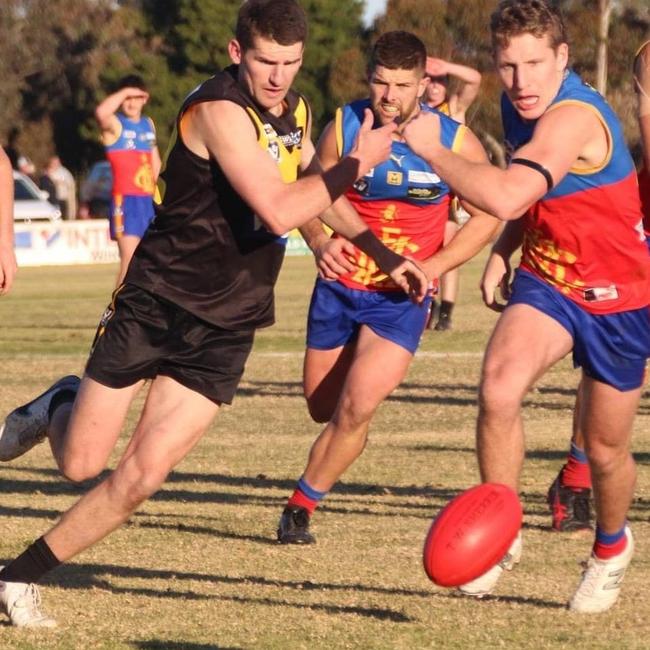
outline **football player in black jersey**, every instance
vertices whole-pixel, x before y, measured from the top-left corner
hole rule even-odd
[[[160,200],[155,218],[135,252],[125,280],[102,318],[83,379],[67,376],[31,402],[8,415],[0,431],[0,459],[11,460],[47,437],[59,468],[66,477],[79,482],[102,472],[122,429],[129,405],[147,378],[151,381],[140,419],[114,472],[75,503],[48,532],[0,571],[0,605],[15,626],[52,627],[56,622],[41,611],[36,583],[47,572],[105,537],[128,519],[137,507],[160,488],[170,471],[193,448],[217,414],[220,404],[231,402],[253,342],[255,328],[273,324],[273,288],[285,248],[283,234],[335,206],[326,218],[330,226],[363,248],[416,301],[425,299],[428,279],[416,264],[384,248],[342,196],[344,190],[389,155],[394,124],[372,130],[372,115],[368,112],[354,150],[335,166],[322,173],[311,141],[308,103],[290,88],[301,64],[307,32],[306,17],[296,0],[249,0],[240,7],[235,38],[227,46],[234,65],[205,82],[184,101],[176,123],[176,134],[159,179]]]

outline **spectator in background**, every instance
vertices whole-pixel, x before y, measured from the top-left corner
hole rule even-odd
[[[55,188],[55,195],[62,213],[63,219],[73,219],[77,211],[76,186],[75,180],[72,174],[62,163],[58,156],[54,155],[49,160],[46,169],[46,173],[53,183]]]
[[[47,200],[53,205],[61,210],[61,203],[57,195],[57,189],[51,173],[49,162],[43,173],[38,180],[38,185],[41,190],[47,192],[48,196]]]
[[[466,120],[466,112],[478,95],[482,75],[474,68],[433,57],[427,57],[426,71],[429,81],[424,98],[427,105],[464,124]],[[440,306],[437,321],[434,326],[436,303],[432,300],[430,316],[427,328],[439,331],[449,330],[452,326],[451,315],[457,298],[459,281],[459,269],[455,268],[443,274],[440,279]],[[451,206],[447,223],[445,228],[444,245],[448,245],[468,217],[456,199]],[[450,78],[455,79],[457,88],[449,92]]]
[[[13,214],[13,178],[11,160],[0,146],[0,296],[8,293],[12,286],[17,267],[14,249]]]
[[[31,159],[24,155],[20,155],[17,160],[18,170],[19,171],[27,176],[36,183],[38,184],[38,180],[36,177],[36,168],[34,164]]]
[[[129,75],[120,81],[118,90],[107,97],[96,107],[95,115],[101,129],[103,143],[112,169],[113,181],[111,214],[109,218],[111,239],[117,241],[121,262],[116,285],[121,285],[134,251],[154,217],[153,199],[155,184],[161,165],[153,121],[141,113],[150,96],[143,81],[138,75]]]

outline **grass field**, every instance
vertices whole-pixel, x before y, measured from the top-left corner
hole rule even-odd
[[[274,542],[278,516],[303,467],[310,444],[321,428],[310,421],[301,394],[301,368],[305,318],[314,267],[308,258],[288,258],[278,287],[278,323],[260,332],[236,401],[222,412],[200,445],[178,468],[164,488],[121,529],[45,579],[42,591],[46,609],[61,623],[55,631],[20,631],[0,623],[1,648],[188,650],[215,648],[327,649],[512,648],[650,648],[650,396],[646,392],[636,421],[634,449],[639,471],[637,495],[630,516],[638,547],[619,602],[610,613],[584,617],[565,610],[592,542],[590,536],[569,537],[550,532],[545,494],[567,451],[577,373],[563,361],[540,382],[526,399],[527,459],[522,480],[522,499],[525,511],[523,563],[499,583],[496,594],[481,601],[469,600],[430,584],[421,567],[421,547],[431,519],[449,498],[478,480],[474,452],[476,386],[482,352],[495,316],[480,305],[477,286],[481,260],[468,264],[462,271],[462,295],[452,332],[428,332],[406,380],[378,411],[367,450],[315,514],[313,528],[319,543],[310,547],[281,547]],[[115,267],[21,269],[13,295],[0,300],[0,416],[33,396],[61,374],[81,371],[97,320],[109,298]],[[60,479],[44,444],[0,469],[0,561],[7,561],[42,533],[84,490]]]

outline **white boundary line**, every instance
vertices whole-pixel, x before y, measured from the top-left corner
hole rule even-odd
[[[418,351],[415,355],[414,359],[423,358],[432,358],[436,359],[455,358],[482,358],[484,354],[483,352],[445,352],[423,351]],[[253,351],[251,356],[255,356],[273,358],[292,358],[304,355],[304,351],[282,352],[272,352],[268,351],[264,352],[257,352]]]

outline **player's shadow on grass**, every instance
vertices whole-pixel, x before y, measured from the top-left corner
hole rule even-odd
[[[236,646],[223,646],[212,643],[208,644],[196,643],[192,643],[185,641],[179,642],[154,639],[145,641],[133,640],[129,643],[135,648],[143,650],[243,650],[243,648]]]
[[[488,594],[480,599],[481,603],[510,603],[549,609],[567,609],[566,603],[561,603],[553,601],[544,600],[539,598],[521,596],[505,595],[496,595]],[[452,599],[460,599],[467,602],[468,597],[454,591],[449,591],[438,595]]]
[[[266,605],[274,608],[279,606],[298,609],[325,612],[331,614],[349,614],[394,622],[408,622],[413,620],[401,612],[387,608],[305,602],[305,591],[358,592],[413,596],[430,596],[431,592],[368,586],[355,583],[344,584],[278,580],[257,576],[243,576],[239,577],[219,576],[190,572],[162,570],[100,564],[77,564],[73,565],[62,565],[44,579],[43,584],[52,584],[65,589],[98,589],[118,595],[124,594],[156,598],[188,600],[218,600],[245,604]],[[202,583],[214,587],[227,586],[236,587],[237,595],[210,592],[200,593],[182,589],[185,581]],[[164,581],[168,586],[164,589],[120,586],[112,583],[107,576],[123,580],[127,579]],[[260,587],[274,589],[288,589],[300,596],[300,602],[293,602],[274,596],[260,596]],[[254,596],[241,595],[246,588],[250,588]]]

